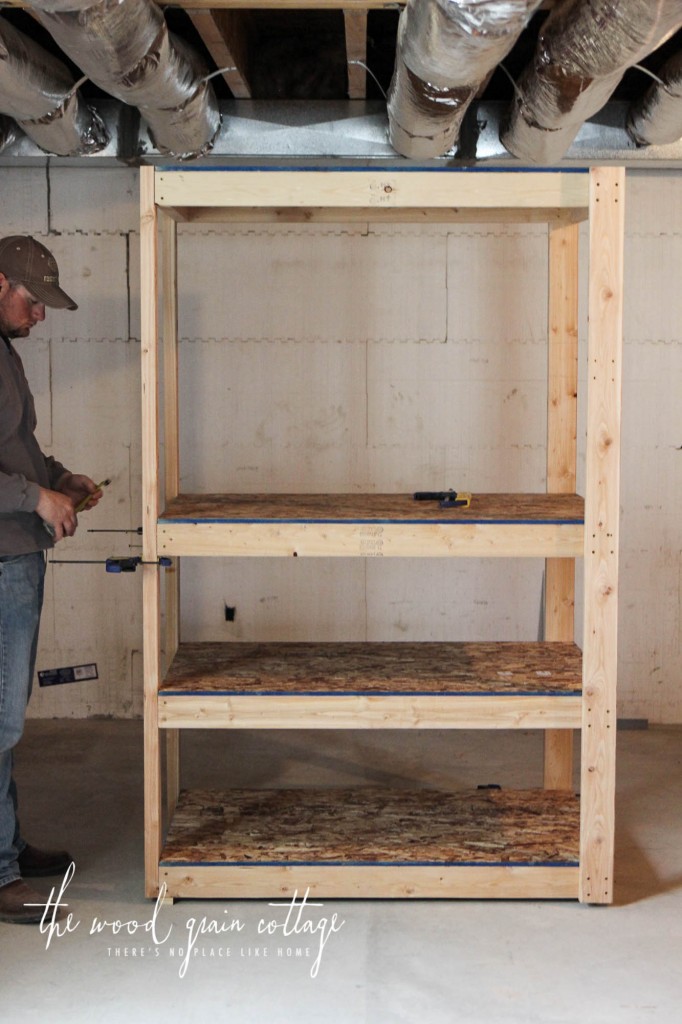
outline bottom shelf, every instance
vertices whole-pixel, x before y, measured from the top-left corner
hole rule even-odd
[[[160,878],[171,897],[265,898],[299,891],[320,897],[397,898],[407,897],[578,898],[579,800],[575,795],[561,791],[532,790],[528,791],[479,790],[463,793],[363,788],[351,790],[237,790],[218,793],[202,791],[181,793],[161,857]]]

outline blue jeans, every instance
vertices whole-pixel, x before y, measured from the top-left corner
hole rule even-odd
[[[21,838],[17,810],[17,793],[13,775],[13,751],[23,732],[26,709],[31,692],[35,664],[44,585],[45,557],[43,551],[30,554],[0,558],[0,887],[21,877],[16,858],[27,843]]]

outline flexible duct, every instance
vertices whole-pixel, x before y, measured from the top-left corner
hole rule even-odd
[[[448,152],[456,143],[465,112],[487,76],[508,53],[541,0],[409,0],[399,20],[395,71],[388,94],[389,138],[396,151],[407,157],[435,157]]]
[[[582,123],[598,111],[608,100],[626,69],[655,49],[682,24],[682,0],[563,0],[549,15],[540,32],[534,60],[522,74],[508,124],[501,137],[506,149],[522,160],[545,165],[555,163],[566,153]]]
[[[633,104],[629,112],[627,126],[628,133],[638,145],[658,145],[675,142],[682,136],[682,52],[678,52],[665,63],[658,73],[660,81],[651,87],[640,100]]]
[[[18,136],[16,122],[0,113],[0,153],[8,146],[15,142]]]
[[[197,55],[183,42],[170,34],[160,8],[151,0],[31,0],[27,0],[40,22],[50,33],[62,49],[95,84],[119,100],[137,106],[148,125],[153,142],[159,151],[183,159],[198,156],[211,148],[220,125],[220,116],[215,95]]]
[[[26,135],[47,152],[62,156],[73,156],[96,152],[108,143],[108,134],[102,121],[95,112],[80,100],[73,78],[65,65],[15,28],[5,20],[0,18],[0,110],[14,118]]]

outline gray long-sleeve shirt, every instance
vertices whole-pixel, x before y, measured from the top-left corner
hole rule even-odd
[[[0,335],[0,556],[25,554],[53,547],[53,540],[44,523],[35,511],[39,498],[39,487],[53,488],[66,469],[61,463],[42,453],[35,436],[36,416],[34,402],[19,355],[9,341]]]

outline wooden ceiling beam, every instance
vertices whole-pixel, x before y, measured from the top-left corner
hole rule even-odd
[[[344,18],[348,79],[348,99],[366,99],[366,85],[367,79],[366,72],[367,50],[367,11],[353,11],[345,9]]]
[[[222,70],[222,76],[236,99],[250,99],[252,94],[248,76],[249,50],[251,36],[248,12],[241,10],[188,8],[187,13],[215,63],[217,69]]]

